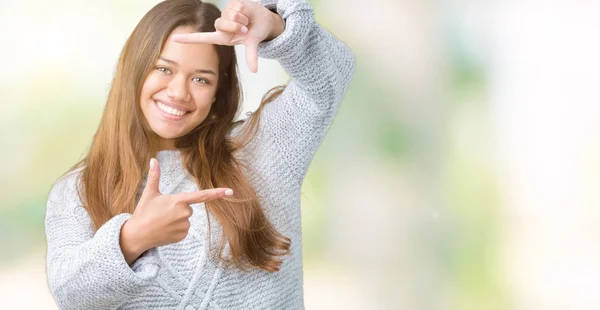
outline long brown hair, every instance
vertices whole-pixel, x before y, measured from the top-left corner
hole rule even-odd
[[[146,173],[152,156],[151,133],[140,107],[140,92],[146,77],[152,69],[169,34],[178,26],[190,26],[199,32],[215,32],[214,21],[222,14],[215,5],[197,0],[168,0],[158,4],[145,15],[127,40],[120,56],[101,122],[86,156],[70,170],[83,166],[80,196],[96,230],[117,214],[134,212],[137,192]],[[279,270],[283,256],[289,253],[291,240],[279,233],[266,217],[259,203],[256,193],[241,170],[245,164],[233,155],[250,140],[257,130],[260,112],[265,104],[280,94],[284,87],[272,88],[264,97],[258,110],[249,119],[241,136],[236,138],[228,135],[233,127],[240,124],[233,122],[241,100],[241,86],[238,79],[236,55],[233,47],[215,45],[219,59],[219,78],[216,98],[206,119],[188,134],[178,139],[175,146],[181,151],[184,168],[194,177],[199,189],[226,187],[234,189],[234,197],[205,203],[207,209],[221,225],[223,234],[217,249],[212,257],[223,262],[232,263],[240,269],[257,268],[272,272]],[[223,254],[227,245],[231,256]]]

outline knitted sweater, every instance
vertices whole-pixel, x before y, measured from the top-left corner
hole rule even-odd
[[[282,94],[263,109],[257,136],[239,152],[240,159],[251,165],[244,172],[258,194],[260,203],[268,218],[279,232],[291,239],[290,255],[285,256],[280,271],[272,273],[255,269],[243,271],[233,267],[219,267],[211,259],[208,249],[208,222],[210,217],[211,239],[218,222],[207,213],[203,203],[191,205],[194,210],[188,236],[180,242],[150,249],[129,266],[125,260],[119,244],[120,228],[132,214],[118,214],[94,232],[91,221],[78,196],[76,189],[81,170],[76,170],[59,179],[50,191],[46,207],[45,228],[47,243],[47,273],[49,288],[58,306],[62,309],[304,309],[303,286],[300,196],[301,185],[313,156],[327,131],[350,82],[355,67],[355,57],[348,47],[314,21],[312,8],[306,0],[267,0],[258,2],[280,14],[285,22],[285,30],[280,36],[259,46],[259,57],[278,60],[292,79]],[[179,150],[164,150],[156,154],[161,168],[159,189],[163,195],[198,190],[193,178],[183,168]],[[232,135],[241,130],[239,125]]]

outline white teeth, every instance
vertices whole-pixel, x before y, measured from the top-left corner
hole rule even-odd
[[[157,106],[162,110],[172,115],[181,116],[185,114],[186,112],[175,109],[165,105],[160,102],[156,101]]]

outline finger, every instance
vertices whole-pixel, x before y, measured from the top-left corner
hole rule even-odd
[[[260,42],[259,41],[252,38],[249,38],[244,44],[246,48],[246,60],[248,67],[249,68],[251,72],[256,73],[258,69],[258,46]]]
[[[249,22],[249,18],[245,15],[239,11],[231,9],[228,9],[224,10],[221,16],[221,18],[239,23],[245,26],[248,26]]]
[[[218,32],[202,32],[183,34],[173,34],[171,38],[174,42],[181,43],[199,43],[214,44],[225,45],[230,41],[230,36],[225,33],[216,31]]]
[[[159,193],[160,168],[159,163],[155,158],[151,158],[150,163],[150,168],[148,173],[148,177],[147,181],[143,194],[144,195]]]
[[[192,204],[206,202],[224,197],[225,196],[230,196],[234,193],[231,189],[227,188],[214,188],[216,189],[211,189],[194,192],[186,193],[182,193],[174,195],[177,200],[184,202],[188,204]]]
[[[232,33],[245,33],[249,30],[248,29],[247,27],[239,23],[229,20],[222,18],[218,18],[215,22],[215,28],[220,31]]]
[[[193,214],[193,207],[189,206],[191,205],[182,202],[177,205],[177,214],[181,216],[180,219],[189,219]]]
[[[193,215],[193,208],[191,206],[187,205],[187,209],[188,213],[187,211],[186,216],[188,219]]]
[[[229,2],[226,8],[226,10],[232,10],[237,11],[246,16],[250,16],[251,12],[251,9],[245,4],[243,0],[235,0]]]

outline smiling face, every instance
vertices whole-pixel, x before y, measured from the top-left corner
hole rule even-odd
[[[141,91],[140,98],[141,110],[156,139],[159,150],[174,149],[176,139],[187,134],[205,120],[214,101],[217,88],[219,63],[217,52],[214,46],[209,44],[182,44],[171,41],[169,36],[154,67],[145,79]],[[192,27],[178,27],[170,34],[189,33],[196,32]]]

